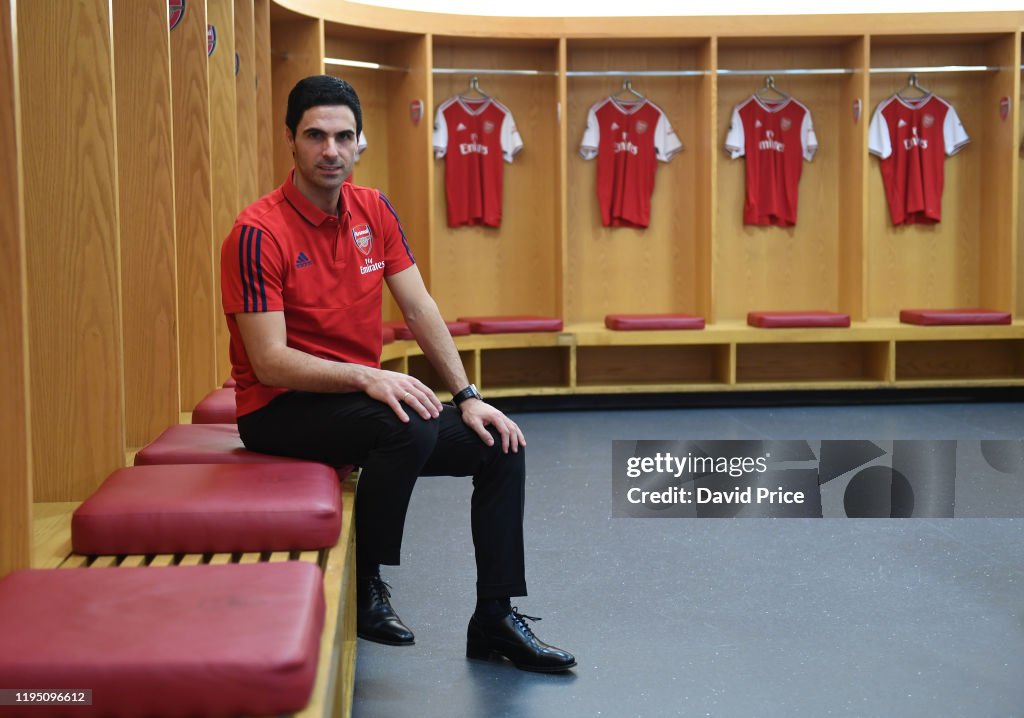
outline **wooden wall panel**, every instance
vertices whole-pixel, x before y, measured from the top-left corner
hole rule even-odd
[[[706,106],[700,101],[710,91],[702,77],[637,77],[632,79],[634,88],[662,109],[685,148],[668,163],[657,162],[650,226],[645,229],[603,226],[596,192],[597,160],[584,161],[578,153],[590,106],[622,89],[623,77],[569,77],[567,115],[568,170],[567,209],[569,213],[566,302],[568,321],[602,321],[607,313],[694,312],[701,308],[697,263],[707,261],[708,223],[701,218],[708,210],[698,204],[698,197],[710,198],[709,192],[702,188],[710,173],[707,159],[700,154],[707,149]],[[703,70],[708,59],[702,45],[665,40],[646,43],[575,41],[568,42],[568,70],[573,71],[614,71]]]
[[[984,280],[980,282],[980,303],[984,306],[1011,312],[1015,305],[1014,272],[1016,257],[1014,250],[1015,228],[1019,219],[1019,209],[1015,201],[1018,178],[1015,149],[1017,145],[1017,103],[1011,100],[1019,96],[1020,57],[1018,35],[1015,31],[996,38],[989,44],[987,65],[1001,68],[983,78],[984,95],[981,124],[976,130],[983,138],[980,151],[984,189],[980,199],[980,223],[977,239],[980,246],[979,269]],[[1000,113],[999,102],[1003,97],[1011,102],[1005,117]]]
[[[850,314],[853,320],[863,320],[867,317],[865,284],[866,276],[866,259],[864,249],[864,215],[867,198],[867,172],[868,168],[867,131],[872,109],[868,107],[869,87],[869,40],[864,36],[850,42],[843,50],[842,67],[853,68],[855,74],[836,80],[840,85],[840,104],[838,117],[839,163],[842,169],[839,174],[839,310]],[[855,103],[859,103],[859,118],[854,113]]]
[[[431,81],[429,69],[430,43],[428,37],[422,36],[392,46],[392,56],[397,65],[411,68],[408,73],[388,73],[389,102],[390,112],[379,126],[385,130],[385,136],[380,138],[374,151],[387,150],[387,164],[388,174],[387,193],[399,214],[413,253],[429,287],[432,280],[430,257],[430,166],[432,162],[432,150]],[[410,114],[410,105],[415,100],[423,100],[423,115],[418,124],[413,124]],[[400,318],[400,314],[394,305],[385,309],[395,318]]]
[[[238,170],[238,183],[239,193],[237,206],[239,210],[262,196],[259,190],[257,78],[254,0],[234,0],[235,50],[239,58],[238,72],[235,78],[237,124]]]
[[[171,106],[170,48],[166,0],[113,0],[113,16],[119,188],[122,285],[126,441],[129,447],[142,446],[179,419],[179,388],[173,144]]]
[[[0,185],[6,189],[0,195],[0,216],[7,218],[0,226],[0,264],[4,277],[0,284],[0,394],[5,398],[0,404],[0,456],[4,456],[4,469],[0,474],[0,557],[0,578],[12,571],[30,566],[32,519],[32,481],[28,400],[28,341],[26,315],[25,239],[23,231],[21,164],[19,128],[19,94],[17,80],[17,52],[10,0],[0,0],[0,96],[11,99],[0,104]]]
[[[697,90],[698,95],[695,122],[689,149],[696,157],[693,193],[695,197],[693,279],[692,311],[710,321],[714,320],[713,277],[714,240],[717,224],[714,209],[717,202],[717,181],[718,163],[721,157],[714,145],[718,138],[717,128],[720,121],[717,102],[718,84],[714,74],[717,68],[718,46],[717,38],[711,38],[698,49],[697,66],[710,74],[699,79]]]
[[[1024,315],[1024,114],[1019,107],[1024,99],[1024,67],[1022,71],[1018,79],[1018,90],[1015,103],[1018,121],[1017,128],[1017,150],[1018,162],[1017,179],[1018,189],[1016,206],[1017,210],[1016,261],[1016,283],[1015,316]],[[1019,52],[1022,56],[1022,63],[1024,63],[1024,36],[1018,35]]]
[[[207,68],[207,24],[205,3],[191,1],[180,23],[171,33],[172,83],[176,233],[178,280],[179,349],[181,373],[181,409],[188,412],[218,381],[216,362],[216,322],[222,315],[214,281],[214,255],[213,250],[209,83]]]
[[[118,226],[118,208],[111,26],[108,0],[45,0],[17,4],[18,37],[33,40],[19,43],[19,86],[33,88],[21,97],[22,156],[29,159],[23,172],[31,371],[31,407],[35,501],[82,501],[109,473],[124,463],[124,440]]]
[[[283,179],[276,176],[274,170],[274,132],[280,132],[283,124],[283,108],[276,108],[273,104],[273,91],[271,60],[271,39],[270,0],[255,0],[254,11],[256,94],[257,148],[258,172],[258,197],[266,194],[273,190]]]
[[[273,22],[271,30],[271,50],[274,117],[280,117],[280,124],[275,122],[273,130],[275,182],[280,185],[294,166],[285,138],[284,118],[286,110],[288,94],[297,82],[307,76],[323,73],[323,21],[316,19],[297,18]]]
[[[239,146],[238,113],[234,67],[235,59],[234,0],[207,0],[208,22],[217,28],[217,45],[209,59],[208,65],[210,89],[210,123],[213,233],[212,238],[213,272],[216,302],[215,318],[216,336],[216,367],[218,383],[230,374],[230,363],[228,355],[229,335],[226,322],[220,309],[220,247],[233,225],[239,210]]]
[[[558,192],[558,89],[556,76],[480,76],[481,89],[511,109],[525,146],[511,164],[504,164],[503,217],[500,228],[476,227],[449,228],[447,220],[444,160],[434,160],[433,208],[431,288],[444,316],[500,314],[532,314],[553,315],[556,311],[557,252],[559,244],[556,221],[560,199]],[[503,40],[452,42],[435,38],[432,57],[436,68],[534,69],[553,73],[557,65],[557,43],[519,43]],[[439,104],[468,88],[470,75],[436,75],[433,84],[434,107],[427,108],[431,122]]]

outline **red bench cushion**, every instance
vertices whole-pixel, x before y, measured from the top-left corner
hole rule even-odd
[[[605,316],[605,326],[609,329],[623,331],[640,330],[705,329],[705,321],[703,317],[684,314],[610,314]]]
[[[134,461],[135,465],[176,464],[298,462],[303,460],[251,452],[245,449],[239,436],[237,426],[233,424],[181,424],[170,427],[152,442],[137,453]]]
[[[336,470],[322,464],[271,463],[250,465],[222,464],[141,466],[117,470],[72,514],[72,549],[79,554],[211,553],[304,550],[325,548],[335,545],[341,530],[341,494]]]
[[[44,688],[91,688],[93,706],[33,707],[26,716],[200,716],[277,715],[301,710],[308,703],[314,683],[325,608],[319,567],[305,562],[107,569],[17,570],[0,581],[0,671],[5,687]]]
[[[382,329],[382,344],[388,344],[393,343],[397,337],[395,328],[385,325]]]
[[[1011,313],[984,309],[978,309],[967,308],[963,309],[905,309],[900,311],[900,322],[918,325],[971,325],[1010,324],[1012,320]]]
[[[539,332],[557,332],[563,330],[563,323],[561,319],[549,317],[522,315],[520,316],[499,316],[459,317],[459,321],[469,323],[472,332],[480,334]]]
[[[219,423],[232,424],[236,422],[236,407],[235,388],[220,388],[212,391],[203,398],[194,408],[192,414],[192,423],[199,424]]]
[[[404,322],[400,321],[384,321],[385,331],[390,328],[393,332],[396,339],[405,340],[413,340],[414,336]],[[471,332],[470,323],[463,321],[446,321],[445,323],[452,337],[469,335]]]
[[[824,311],[757,311],[748,313],[747,321],[750,326],[765,328],[820,327],[850,327],[850,316],[846,314]]]

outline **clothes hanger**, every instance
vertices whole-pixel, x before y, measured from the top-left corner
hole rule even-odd
[[[755,96],[763,100],[778,102],[790,99],[790,95],[778,89],[773,75],[766,76],[764,86],[755,92]],[[775,97],[769,97],[769,93],[774,93]]]
[[[612,97],[617,99],[636,100],[642,100],[646,99],[645,96],[633,88],[631,80],[629,78],[625,78],[621,87]],[[626,97],[620,97],[623,93],[627,93]]]
[[[930,95],[931,92],[919,84],[917,73],[911,73],[908,78],[907,84],[896,93],[904,99],[916,99]],[[914,91],[918,93],[917,97],[913,97],[907,94]]]
[[[472,100],[488,100],[492,98],[480,89],[479,84],[478,76],[472,76],[469,82],[469,86],[468,91],[460,95],[463,99]],[[477,97],[471,97],[471,95],[475,93]]]

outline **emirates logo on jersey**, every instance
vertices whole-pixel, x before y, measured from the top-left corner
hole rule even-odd
[[[912,127],[912,134],[910,138],[904,139],[904,148],[908,151],[915,147],[919,147],[922,149],[927,149],[929,144],[927,139],[918,136],[918,132],[916,127]]]
[[[624,152],[634,155],[638,155],[638,147],[628,140],[628,133],[624,132],[621,135],[621,141],[613,143],[613,153],[617,154]]]
[[[780,153],[785,151],[785,146],[782,142],[775,140],[775,133],[771,130],[767,130],[764,135],[765,139],[759,142],[758,146],[761,151],[775,151]]]
[[[372,247],[372,233],[370,227],[366,224],[362,224],[352,228],[351,233],[356,246],[360,252],[367,256],[370,252]]]
[[[483,131],[487,134],[491,134],[495,130],[495,126],[494,122],[490,121],[485,121],[483,124]]]
[[[642,120],[637,122],[635,127],[638,134],[644,134],[647,130],[649,126],[647,122]]]
[[[471,141],[467,143],[460,143],[459,146],[460,154],[465,155],[474,154],[487,155],[489,148],[485,145],[480,143],[477,133],[471,133]]]
[[[780,127],[782,131],[788,131],[792,126],[792,122],[789,118],[783,117],[780,121]]]

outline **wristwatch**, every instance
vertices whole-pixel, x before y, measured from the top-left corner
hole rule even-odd
[[[457,407],[465,401],[472,398],[482,400],[482,396],[474,383],[469,385],[453,396],[453,402]]]

